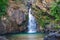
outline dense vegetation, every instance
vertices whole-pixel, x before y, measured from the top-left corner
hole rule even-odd
[[[0,0],[0,17],[6,14],[6,12],[8,4],[8,0]]]
[[[50,23],[54,23],[55,25],[55,29],[58,28],[56,29],[60,28],[59,24],[56,23],[59,22],[60,22],[60,0],[56,1],[55,1],[51,3],[49,11],[51,12],[49,13],[42,11],[44,10],[38,9],[36,7],[32,9],[36,10],[34,11],[37,12],[35,15],[40,26],[42,26],[44,28],[46,27],[44,26]]]
[[[52,3],[50,11],[52,12],[50,14],[56,18],[55,20],[58,21],[60,20],[60,0],[56,2],[54,2]]]
[[[54,22],[58,24],[56,26],[55,29],[60,29],[60,0],[53,2],[51,6],[50,13],[50,14],[56,18],[54,21],[56,21]]]

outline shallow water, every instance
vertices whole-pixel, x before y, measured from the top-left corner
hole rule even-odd
[[[44,34],[38,34],[40,33],[36,34],[17,34],[9,35],[6,37],[10,40],[43,40]]]

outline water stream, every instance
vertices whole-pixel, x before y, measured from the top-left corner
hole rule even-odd
[[[28,21],[28,33],[36,33],[37,31],[37,24],[35,18],[32,14],[32,10],[33,9],[29,8],[28,17],[29,18]]]

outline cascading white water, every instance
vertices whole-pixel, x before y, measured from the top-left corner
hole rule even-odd
[[[32,12],[31,8],[29,8],[28,16],[29,14],[28,18],[29,16],[28,23],[28,33],[36,33],[37,31],[37,24],[34,16],[31,14]]]

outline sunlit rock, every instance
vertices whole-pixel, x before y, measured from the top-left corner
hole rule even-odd
[[[8,14],[12,21],[14,21],[18,24],[21,24],[25,19],[25,15],[23,11],[17,6],[9,8],[9,13]]]

